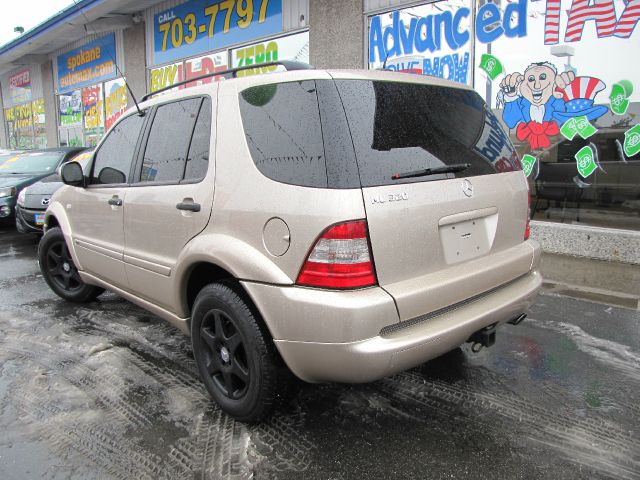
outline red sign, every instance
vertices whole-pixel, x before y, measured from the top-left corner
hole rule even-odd
[[[15,88],[22,87],[26,86],[30,84],[30,72],[28,68],[10,77],[9,78],[9,84],[11,88]]]

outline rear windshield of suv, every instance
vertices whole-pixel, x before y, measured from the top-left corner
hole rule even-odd
[[[457,88],[410,83],[356,80],[318,80],[267,85],[250,88],[242,92],[240,102],[241,112],[248,145],[255,164],[264,175],[275,180],[296,185],[330,188],[350,188],[430,181],[458,177],[468,177],[515,170],[521,168],[514,148],[500,122],[491,112],[476,92]],[[392,180],[394,174],[448,166],[463,163],[470,166],[461,172]]]

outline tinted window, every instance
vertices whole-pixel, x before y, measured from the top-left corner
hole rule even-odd
[[[211,100],[206,96],[200,110],[189,149],[185,172],[184,180],[196,180],[204,178],[208,168],[211,125]]]
[[[465,177],[514,170],[519,165],[515,151],[508,137],[497,118],[485,108],[484,102],[475,92],[454,88],[408,83],[350,80],[335,81],[345,109],[355,149],[362,186],[371,186],[444,179],[459,176]],[[446,166],[461,163],[472,164],[465,172],[392,180],[392,174]]]
[[[327,187],[327,175],[316,87],[314,81],[296,82],[256,86],[243,91],[240,96],[240,105],[245,134],[251,155],[257,167],[265,176],[281,182],[303,186],[320,187]]]
[[[195,121],[201,101],[200,97],[158,106],[147,141],[140,178],[140,182],[179,182],[183,177],[186,156]]]
[[[116,125],[103,142],[96,154],[93,169],[91,183],[99,184],[112,183],[123,183],[127,182],[136,146],[145,118],[138,115],[131,115],[120,122]]]

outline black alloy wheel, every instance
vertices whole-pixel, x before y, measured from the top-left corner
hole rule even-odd
[[[57,285],[61,289],[70,293],[78,292],[84,284],[81,279],[69,251],[69,250],[63,238],[49,244],[46,254],[46,263],[45,268],[50,272],[50,277]]]
[[[79,303],[89,302],[105,291],[102,288],[87,284],[82,280],[66,243],[64,235],[58,226],[47,230],[40,241],[38,251],[38,258],[41,271],[45,280],[49,286],[57,295],[66,300]]]
[[[225,396],[234,400],[241,399],[247,392],[249,386],[251,373],[246,354],[245,345],[240,332],[231,317],[221,310],[213,309],[205,314],[200,327],[200,341],[205,361],[205,365],[207,372],[216,386]]]
[[[194,357],[201,377],[210,395],[222,410],[241,421],[256,422],[268,416],[276,404],[285,403],[292,392],[291,374],[280,357],[258,311],[242,294],[239,285],[221,282],[209,284],[200,290],[193,305],[190,325]]]

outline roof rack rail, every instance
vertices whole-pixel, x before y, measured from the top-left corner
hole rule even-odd
[[[288,71],[313,69],[314,67],[306,63],[295,61],[284,60],[257,64],[247,65],[240,67],[209,73],[176,83],[147,94],[142,97],[141,101],[145,101],[155,95],[175,88],[190,83],[207,78],[219,76],[223,76],[226,78],[233,78],[237,77],[237,72],[250,69],[267,67],[272,66],[282,66]]]

